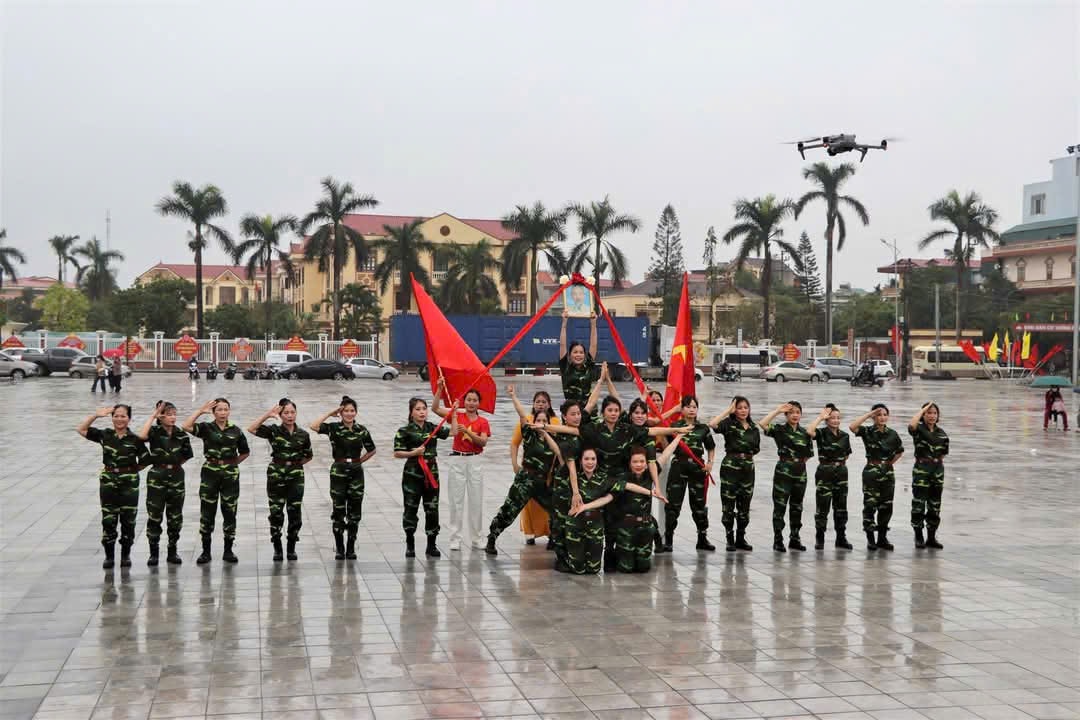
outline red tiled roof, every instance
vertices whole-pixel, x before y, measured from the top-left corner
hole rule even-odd
[[[947,258],[932,258],[928,259],[912,258],[899,258],[896,263],[897,267],[900,272],[905,272],[911,269],[924,269],[932,266],[943,267],[954,267],[953,261]],[[891,274],[894,272],[892,263],[876,268],[879,273]],[[981,260],[973,259],[968,262],[969,269],[978,271],[981,267]]]
[[[413,216],[370,214],[351,214],[346,216],[345,224],[365,236],[386,236],[385,226],[395,227],[408,224],[418,220],[426,220],[439,216]],[[473,219],[459,218],[449,215],[462,222],[497,240],[507,241],[515,237],[514,233],[503,226],[500,220],[484,219]],[[291,244],[290,252],[294,254],[302,253],[306,245],[307,239]]]
[[[223,265],[203,264],[202,268],[204,280],[216,278],[226,272],[231,272],[242,280],[246,278],[246,267],[242,265]],[[164,269],[172,272],[183,279],[195,281],[195,264],[159,263],[140,275],[144,275],[155,270]]]
[[[57,283],[55,278],[48,276],[19,276],[15,281],[5,277],[4,290],[13,289],[20,290],[26,288],[48,288]],[[72,288],[76,287],[75,283],[69,281],[64,283],[65,287]]]

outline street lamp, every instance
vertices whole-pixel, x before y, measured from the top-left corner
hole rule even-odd
[[[1075,242],[1073,271],[1074,289],[1072,347],[1072,382],[1074,386],[1080,383],[1080,373],[1078,373],[1078,359],[1080,359],[1080,144],[1067,146],[1066,151],[1076,157],[1075,175],[1077,180],[1077,224]]]
[[[902,349],[900,338],[899,315],[899,304],[900,292],[898,276],[898,257],[899,251],[895,241],[890,242],[880,238],[880,242],[887,247],[893,250],[894,258],[893,272],[895,293],[894,298],[894,357],[896,361],[896,372],[902,377],[902,368],[903,364]]]

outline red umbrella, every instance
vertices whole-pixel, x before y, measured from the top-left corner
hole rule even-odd
[[[121,358],[123,355],[123,348],[119,347],[106,350],[102,353],[103,358],[112,359]]]

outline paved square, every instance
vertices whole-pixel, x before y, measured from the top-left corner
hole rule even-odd
[[[196,566],[200,445],[188,466],[181,567],[147,568],[142,506],[132,568],[103,572],[97,485],[100,449],[73,431],[80,418],[106,402],[82,381],[48,378],[1,387],[0,452],[0,718],[324,718],[655,718],[843,718],[848,720],[1080,718],[1080,541],[1080,435],[1041,430],[1041,392],[976,381],[853,390],[845,385],[701,384],[703,415],[715,414],[737,389],[751,398],[756,418],[780,402],[798,398],[809,411],[834,400],[849,419],[879,398],[890,405],[898,431],[923,399],[936,399],[952,441],[943,502],[942,552],[913,549],[909,524],[911,443],[898,466],[892,554],[866,552],[859,536],[861,442],[854,443],[849,504],[854,552],[825,550],[777,555],[770,550],[773,441],[763,438],[749,533],[754,553],[696,553],[689,519],[681,523],[674,554],[661,556],[649,574],[572,577],[555,573],[542,544],[527,547],[515,525],[501,537],[497,559],[467,548],[436,559],[404,559],[399,461],[392,459],[392,433],[406,420],[406,398],[429,392],[413,377],[393,382],[188,381],[179,375],[136,374],[122,392],[140,426],[157,398],[173,400],[183,416],[210,397],[229,396],[235,423],[246,425],[285,394],[297,401],[303,425],[336,404],[344,388],[361,402],[359,419],[372,430],[379,452],[369,466],[356,562],[335,562],[330,525],[327,440],[315,436],[316,460],[308,466],[299,562],[271,563],[265,484],[267,443],[250,437],[253,456],[242,466],[236,566],[222,566],[219,531],[212,565]],[[506,452],[514,413],[502,397],[485,458],[485,526],[497,509],[512,478]],[[558,380],[520,382],[522,398],[540,386],[558,395]],[[719,493],[709,495],[713,528],[719,528]],[[812,527],[812,479],[804,509],[805,528]]]

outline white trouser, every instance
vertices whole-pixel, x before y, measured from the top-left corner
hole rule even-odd
[[[653,499],[653,515],[657,522],[659,532],[662,538],[666,530],[666,521],[665,504],[658,499]],[[670,462],[662,467],[658,467],[658,481],[662,494],[667,495],[667,485]]]
[[[482,532],[482,514],[483,478],[479,454],[469,456],[450,456],[446,458],[449,471],[447,482],[447,493],[450,505],[449,532],[450,543],[462,541],[463,533],[467,543],[484,545],[485,539]]]

